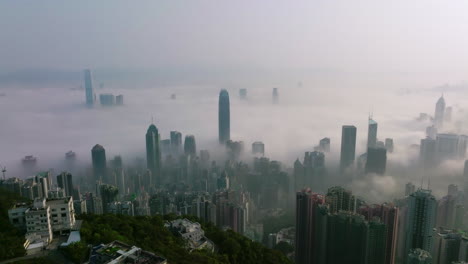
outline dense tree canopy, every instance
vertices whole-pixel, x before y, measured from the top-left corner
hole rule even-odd
[[[269,249],[256,242],[254,242],[243,236],[231,231],[223,231],[210,223],[205,223],[201,222],[206,236],[214,242],[217,247],[217,251],[213,253],[205,251],[194,251],[190,254],[184,247],[184,241],[180,238],[175,236],[164,227],[164,221],[175,219],[174,215],[143,217],[133,217],[121,215],[83,215],[80,217],[84,220],[81,231],[82,237],[87,243],[95,244],[112,242],[114,240],[119,240],[126,243],[138,246],[146,250],[151,251],[168,259],[169,263],[228,263],[232,264],[243,263],[269,263],[273,264],[278,263],[290,263],[288,259],[279,251]],[[199,219],[189,216],[185,216],[189,219],[200,222]]]

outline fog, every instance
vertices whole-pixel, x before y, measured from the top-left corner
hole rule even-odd
[[[464,13],[468,5],[466,1],[439,2],[435,1],[394,1],[387,3],[368,1],[297,1],[293,3],[276,1],[237,1],[228,3],[212,1],[142,1],[137,4],[119,1],[65,3],[48,1],[5,1],[0,4],[0,26],[2,45],[0,52],[0,91],[6,95],[0,98],[1,123],[0,152],[0,165],[8,167],[7,177],[25,177],[18,168],[22,157],[31,154],[37,156],[39,169],[60,168],[66,152],[72,149],[85,167],[91,163],[90,150],[97,142],[105,147],[108,159],[121,154],[125,163],[145,156],[144,133],[153,119],[163,139],[168,138],[171,130],[195,135],[198,149],[213,149],[217,144],[217,118],[218,94],[221,89],[228,89],[231,100],[231,139],[244,141],[247,153],[253,141],[265,142],[267,157],[282,161],[285,167],[291,167],[296,158],[302,159],[305,151],[311,151],[322,137],[331,137],[332,152],[326,157],[327,166],[335,168],[339,157],[342,125],[356,125],[358,130],[357,156],[365,152],[367,136],[367,119],[370,113],[379,124],[378,139],[394,138],[395,152],[389,155],[387,176],[368,176],[364,179],[354,179],[349,186],[354,191],[377,201],[401,195],[407,180],[419,185],[422,178],[441,197],[450,183],[460,184],[461,161],[447,162],[431,172],[422,172],[414,165],[419,153],[409,146],[419,144],[430,121],[419,122],[415,120],[422,112],[433,115],[436,101],[443,92],[447,105],[453,107],[453,123],[445,132],[468,133],[467,118],[468,88],[465,84],[468,40],[468,19]],[[95,93],[123,94],[125,105],[121,107],[87,109],[80,70],[91,67],[95,76]],[[270,100],[273,86],[279,89],[280,103],[274,106]],[[248,101],[239,100],[239,88],[248,89]],[[333,181],[340,183],[340,175],[330,175]],[[177,100],[170,100],[171,94],[176,94]],[[98,88],[100,82],[104,83],[104,88]]]

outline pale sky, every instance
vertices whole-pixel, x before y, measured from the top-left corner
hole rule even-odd
[[[0,1],[0,70],[8,72],[23,69],[50,69],[75,70],[87,67],[113,69],[146,69],[172,67],[198,68],[327,69],[366,72],[425,72],[443,74],[465,74],[468,63],[468,1],[461,0],[445,1],[421,0],[410,1],[404,0],[381,1],[371,0],[350,0],[237,1],[194,0],[190,1],[122,1],[118,0],[96,1],[61,1],[57,0],[27,1],[5,1]]]

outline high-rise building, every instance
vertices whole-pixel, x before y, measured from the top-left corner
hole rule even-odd
[[[225,144],[229,139],[230,141],[230,108],[229,95],[227,91],[227,90],[222,89],[219,95],[219,110],[218,114],[219,120],[218,118],[219,124],[219,141],[221,144]]]
[[[444,121],[445,109],[446,105],[445,102],[443,95],[438,99],[438,100],[436,104],[434,119],[434,124],[436,128],[441,129],[443,126]]]
[[[112,185],[104,184],[103,184],[99,186],[99,190],[101,195],[103,212],[105,213],[109,213],[109,204],[115,201],[117,197],[119,191],[118,188]]]
[[[319,142],[319,147],[320,151],[325,152],[330,152],[330,138],[327,137],[322,139]]]
[[[91,71],[89,69],[85,69],[87,70],[84,70],[84,80],[85,86],[86,102],[87,106],[93,106],[94,102],[94,97],[93,88]]]
[[[460,147],[459,136],[455,134],[437,134],[436,141],[436,158],[440,161],[441,161],[449,159],[454,159],[458,158],[460,154],[459,147]],[[466,146],[465,149],[466,151]]]
[[[305,186],[314,186],[318,190],[322,191],[324,187],[325,161],[325,155],[321,152],[315,151],[313,152],[305,152],[303,166],[304,164],[304,172]]]
[[[408,200],[408,211],[406,216],[405,235],[405,244],[404,246],[406,254],[410,254],[410,249],[421,249],[429,252],[432,250],[433,242],[433,229],[435,226],[435,218],[437,203],[435,197],[432,195],[430,190],[418,189],[417,191],[409,195]]]
[[[121,95],[117,95],[115,98],[116,102],[116,105],[123,105],[124,103],[124,97],[121,93]]]
[[[100,94],[99,97],[100,104],[103,106],[114,106],[116,101],[115,98],[116,97],[112,94],[105,93],[107,94]]]
[[[73,189],[72,174],[67,172],[62,172],[61,174],[57,175],[57,184],[64,192],[65,196],[73,196]]]
[[[95,180],[100,180],[106,182],[107,180],[107,165],[105,149],[101,145],[97,144],[91,149],[92,156],[93,172]]]
[[[352,165],[355,159],[356,137],[356,132],[357,130],[355,126],[343,126],[342,129],[341,149],[340,164],[341,170],[343,170]]]
[[[331,214],[328,218],[327,227],[327,237],[326,241],[327,247],[327,263],[366,263],[368,232],[369,232],[367,222],[365,221],[363,216],[346,211],[342,211],[335,214]],[[386,242],[380,234],[379,235],[380,241]],[[381,249],[382,247],[379,242],[379,245],[374,245]],[[383,259],[382,260],[377,263],[382,263]]]
[[[393,153],[394,149],[394,143],[392,138],[386,138],[385,141],[385,148],[386,148],[388,153]]]
[[[172,151],[175,156],[179,156],[181,154],[182,150],[182,135],[180,132],[176,131],[171,131],[170,134],[171,145]]]
[[[464,259],[459,259],[460,247],[461,242],[462,238],[462,234],[453,231],[448,229],[442,228],[438,228],[440,229],[436,232],[433,253],[433,263],[448,264],[455,263],[453,262],[460,260]]]
[[[377,135],[378,123],[371,118],[369,117],[368,131],[368,135],[367,148],[372,148],[376,147],[377,139]]]
[[[365,171],[367,173],[375,173],[381,175],[385,174],[387,157],[387,150],[384,148],[368,148],[366,164]]]
[[[336,213],[340,211],[345,211],[354,212],[355,208],[355,204],[356,200],[354,195],[353,195],[351,191],[345,189],[339,186],[335,186],[328,189],[326,196],[326,202],[329,206],[330,210],[330,213]]]
[[[257,141],[252,144],[252,153],[255,154],[259,154],[263,156],[264,154],[264,150],[265,148],[263,143]]]
[[[385,232],[384,234],[386,242],[385,245],[385,261],[379,263],[391,264],[395,263],[395,257],[397,242],[398,231],[399,209],[392,204],[385,203],[380,205],[362,206],[359,210],[359,214],[364,215],[366,219],[371,224],[374,220],[378,219],[378,221],[385,225]],[[370,233],[370,237],[372,237]]]
[[[151,124],[148,129],[146,135],[146,149],[147,163],[147,167],[151,174],[152,179],[150,184],[153,185],[160,183],[161,178],[161,159],[160,140],[160,136],[158,130],[154,124]]]
[[[196,144],[195,137],[192,135],[187,135],[185,138],[184,145],[184,149],[185,155],[190,155],[194,157],[195,157],[197,152],[196,151]]]
[[[325,238],[324,236],[322,241],[317,241],[315,236],[319,236],[321,232],[326,230],[326,218],[327,212],[320,210],[319,205],[323,204],[324,200],[323,196],[312,192],[309,188],[296,193],[296,239],[295,243],[296,253],[296,264],[323,263],[318,261],[319,256],[322,252],[320,250],[324,243]],[[319,220],[324,217],[325,221]]]
[[[436,159],[436,140],[433,139],[428,137],[429,138],[423,139],[421,140],[420,147],[420,161],[424,168],[425,167],[432,167],[435,165]]]

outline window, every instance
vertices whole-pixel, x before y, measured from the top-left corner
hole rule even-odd
[[[61,215],[62,217],[66,217],[66,213],[62,213]]]
[[[61,208],[62,212],[63,211],[67,210],[65,208]]]

